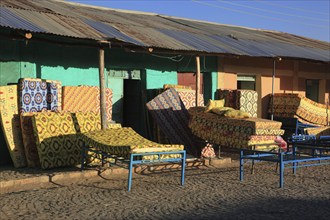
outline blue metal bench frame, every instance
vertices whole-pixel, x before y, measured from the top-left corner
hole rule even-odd
[[[185,150],[182,150],[178,151],[157,152],[139,153],[131,153],[130,156],[129,164],[128,185],[128,191],[131,191],[132,182],[133,166],[133,165],[140,164],[151,164],[168,162],[172,162],[181,163],[181,184],[183,187],[184,183],[185,174],[186,158],[186,152]],[[85,162],[88,154],[88,152],[91,152],[101,155],[102,166],[103,165],[106,158],[113,158],[113,156],[105,152],[85,146],[85,147],[82,148],[82,152],[81,171],[83,171]],[[177,154],[182,156],[179,158],[169,158],[150,160],[143,160],[143,156],[153,155],[157,155],[159,159],[163,155],[169,155],[172,154]]]
[[[292,142],[292,151],[282,152],[269,152],[253,150],[245,149],[240,149],[240,181],[243,181],[243,176],[244,168],[243,170],[244,160],[261,161],[265,161],[278,163],[280,165],[279,174],[279,187],[283,189],[284,183],[284,170],[286,165],[291,164],[291,166],[286,166],[293,169],[293,174],[296,174],[296,169],[300,167],[318,166],[323,165],[330,164],[330,155],[321,154],[325,151],[330,151],[330,145],[327,143],[322,143],[298,142]],[[307,149],[311,150],[311,155],[303,155],[299,153],[298,149]],[[311,163],[304,163],[309,162]]]

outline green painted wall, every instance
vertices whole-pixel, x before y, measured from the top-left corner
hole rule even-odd
[[[98,48],[89,47],[63,46],[51,43],[32,41],[20,41],[10,40],[1,37],[1,34],[9,34],[9,30],[0,29],[0,86],[15,83],[21,78],[38,78],[60,80],[63,86],[73,85],[99,85],[98,68],[98,59],[99,53]],[[196,69],[195,56],[183,56],[165,55],[145,53],[138,53],[121,49],[105,48],[105,74],[107,85],[111,84],[111,80],[107,73],[111,70],[141,70],[141,84],[139,85],[142,91],[141,106],[145,106],[145,102],[148,101],[148,92],[157,88],[162,88],[164,84],[177,84],[177,71],[184,72],[194,72]],[[217,61],[216,57],[201,57],[201,72],[217,72]],[[82,43],[81,41],[66,39],[66,41],[71,41],[75,43]],[[142,114],[138,119],[143,123],[145,118]],[[118,90],[119,95],[125,92]],[[65,39],[59,37],[55,40]],[[213,83],[211,89],[213,90]]]
[[[60,80],[62,82],[62,86],[75,85],[84,85],[99,86],[99,72],[97,68],[89,68],[85,69],[75,68],[76,67],[70,68],[56,67],[42,66],[41,69],[41,78],[48,79],[56,80]]]
[[[176,71],[160,71],[148,69],[146,71],[146,89],[152,89],[163,88],[163,85],[166,84],[178,84],[177,73]]]
[[[217,81],[218,83],[217,76],[217,72],[212,72],[210,73],[205,73],[203,74],[204,86],[204,99],[206,103],[209,99],[215,99],[215,95],[217,88]]]

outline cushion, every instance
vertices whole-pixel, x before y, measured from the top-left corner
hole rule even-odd
[[[239,110],[234,110],[234,109],[232,110],[227,110],[224,114],[224,116],[231,118],[249,118],[249,113]]]
[[[212,111],[210,110],[216,107],[224,107],[225,101],[224,99],[218,100],[212,100],[210,99],[206,107],[205,112],[207,112]]]
[[[222,116],[228,111],[234,110],[233,108],[227,107],[214,107],[216,108],[212,108],[211,111],[212,112],[218,115],[222,115]]]

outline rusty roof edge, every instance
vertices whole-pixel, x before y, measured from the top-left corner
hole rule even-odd
[[[220,53],[191,50],[178,50],[162,48],[155,47],[149,46],[141,46],[131,45],[134,47],[126,47],[128,48],[135,49],[136,52],[146,53],[150,53],[150,52],[146,49],[151,47],[153,48],[153,52],[151,53],[159,54],[170,54],[191,55],[197,55],[214,56],[235,57],[237,58],[242,57],[258,58],[273,59],[271,60],[281,58],[282,60],[286,59],[287,60],[297,60],[310,62],[317,63],[329,63],[330,65],[330,60],[326,61],[315,59],[303,58],[299,57],[281,56],[277,55],[269,56],[256,56],[242,55],[226,53]],[[143,48],[146,50],[137,50],[139,49]]]
[[[159,15],[156,13],[149,12],[145,12],[130,10],[118,9],[106,7],[99,6],[95,6],[91,5],[78,3],[74,2],[70,2],[63,0],[53,0],[53,1],[62,3],[67,4],[69,4],[75,6],[79,6],[89,8],[93,8],[103,10],[110,11],[108,10],[114,11],[128,13],[135,14],[152,15]]]

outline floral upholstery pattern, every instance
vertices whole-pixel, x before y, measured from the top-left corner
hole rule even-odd
[[[36,139],[36,144],[40,160],[41,168],[45,169],[57,167],[70,166],[75,165],[80,163],[81,155],[81,148],[83,143],[76,134],[76,130],[73,119],[72,113],[64,112],[41,112],[34,115],[32,119],[33,126]]]
[[[18,98],[17,89],[18,91],[17,85],[13,85],[9,86],[0,86],[0,107],[1,125],[10,155],[14,165],[17,168],[26,166],[27,164],[25,156],[24,148],[22,140],[22,136],[20,127],[20,123],[18,107],[18,103],[17,102]]]
[[[61,111],[61,91],[62,89],[61,82],[57,81],[45,80],[34,78],[20,78],[18,84],[19,82],[19,110],[21,113],[28,112],[38,112],[47,110],[56,111]]]
[[[93,86],[64,86],[62,92],[63,110],[70,112],[89,112],[100,113],[100,94],[99,87]],[[108,88],[106,90],[106,104],[107,120],[111,122],[112,110],[112,90]]]

